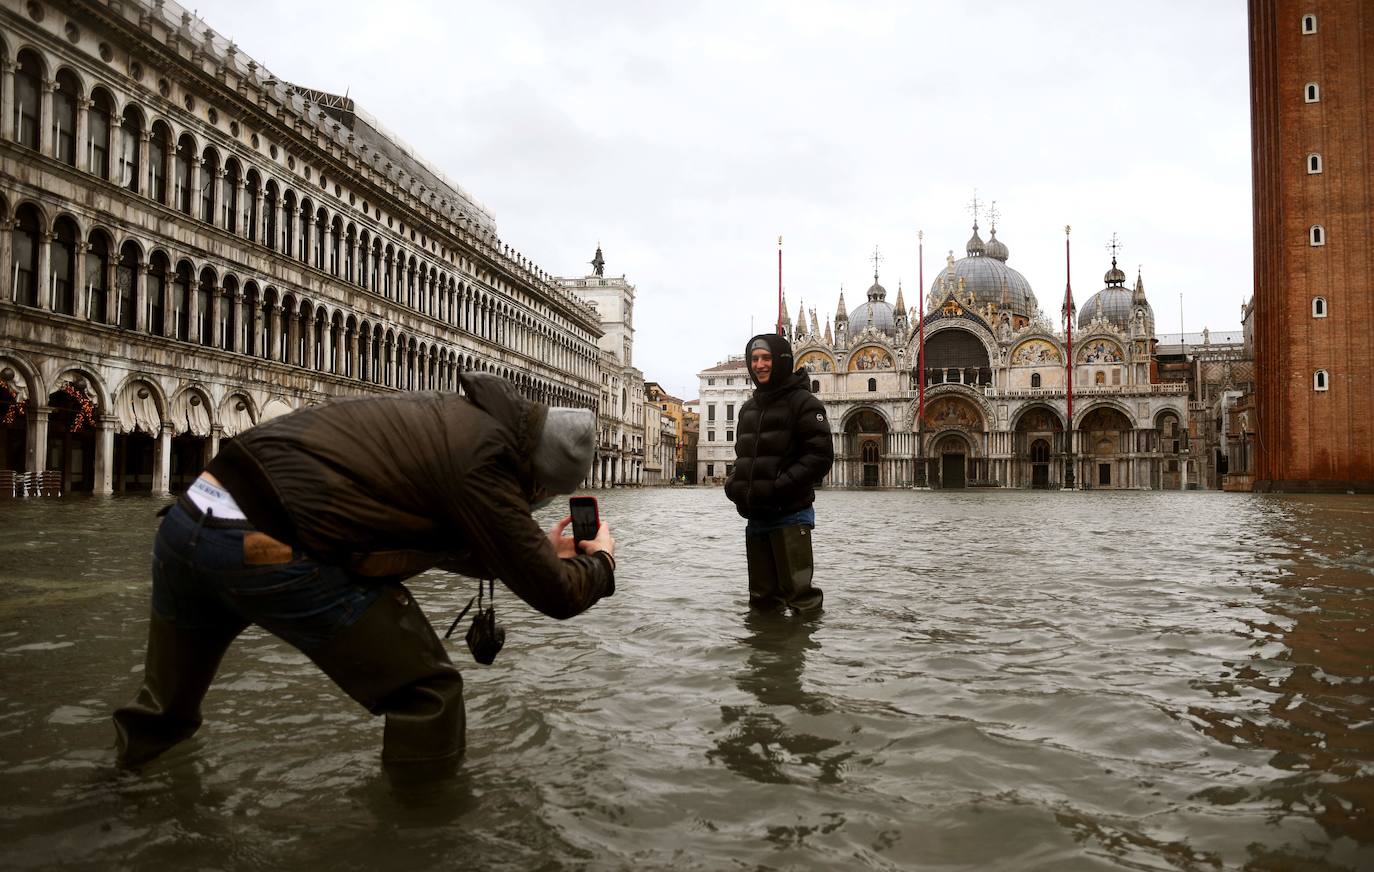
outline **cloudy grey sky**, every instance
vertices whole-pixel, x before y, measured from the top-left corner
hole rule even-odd
[[[1121,265],[1133,279],[1139,266],[1163,333],[1184,329],[1235,329],[1252,286],[1247,36],[1245,0],[978,2],[690,2],[518,0],[507,2],[197,0],[206,22],[279,77],[324,91],[344,92],[494,212],[502,237],[555,275],[583,275],[599,240],[611,275],[624,274],[637,288],[635,365],[683,399],[697,396],[696,372],[742,350],[749,334],[771,327],[776,309],[778,235],[784,236],[784,287],[793,317],[800,302],[833,319],[841,286],[852,308],[872,281],[874,246],[883,254],[879,269],[891,303],[901,282],[908,306],[917,303],[917,230],[924,230],[927,285],[951,249],[959,257],[970,234],[970,200],[997,201],[999,235],[1047,314],[1057,321],[1065,284],[1063,226],[1073,225],[1073,288],[1079,304],[1102,286],[1113,233],[1122,240]]]

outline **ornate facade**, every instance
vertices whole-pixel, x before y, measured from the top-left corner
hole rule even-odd
[[[453,389],[465,369],[500,373],[537,400],[596,408],[601,394],[597,311],[499,238],[493,214],[384,129],[349,99],[282,82],[184,9],[164,1],[64,2],[0,2],[0,368],[0,470],[60,471],[64,490],[168,492],[186,484],[224,440],[254,423],[336,395],[414,389]]]
[[[598,488],[645,484],[646,453],[645,384],[643,373],[633,365],[635,286],[622,277],[605,277],[603,250],[598,246],[592,261],[593,272],[580,278],[560,278],[555,281],[566,291],[589,304],[597,314],[601,331],[599,342],[599,373],[601,384],[598,418],[598,444],[590,483]]]
[[[1187,384],[1158,384],[1154,377],[1155,318],[1139,277],[1131,288],[1114,260],[1103,287],[1079,309],[1072,338],[1073,407],[1069,416],[1068,337],[1043,317],[1028,280],[1006,264],[1010,253],[993,228],[989,242],[982,241],[976,224],[962,260],[950,256],[918,308],[906,309],[900,287],[893,306],[876,273],[862,305],[847,311],[842,292],[832,328],[828,318],[822,331],[814,309],[786,318],[798,365],[809,370],[813,389],[827,405],[832,423],[836,461],[827,483],[838,486],[1063,487],[1071,465],[1079,487],[1156,489],[1189,487],[1186,464],[1180,464],[1189,412]],[[922,409],[919,385],[923,363],[925,389]]]

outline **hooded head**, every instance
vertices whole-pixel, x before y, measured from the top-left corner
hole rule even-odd
[[[783,337],[777,334],[760,334],[753,337],[746,346],[745,358],[751,378],[758,389],[766,391],[778,388],[790,377],[794,369],[793,353],[790,343]]]
[[[592,465],[595,449],[595,413],[587,409],[550,407],[531,454],[531,467],[536,488],[547,497],[574,491],[586,476]]]

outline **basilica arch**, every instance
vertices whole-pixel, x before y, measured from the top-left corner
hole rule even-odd
[[[1078,415],[1077,431],[1078,453],[1077,463],[1079,480],[1084,488],[1115,489],[1134,487],[1141,472],[1134,462],[1137,458],[1137,431],[1128,412],[1113,402],[1100,402],[1091,406]]]
[[[1013,438],[1010,486],[1042,489],[1062,487],[1065,443],[1065,430],[1062,412],[1045,403],[1037,403],[1021,408],[1012,423]]]
[[[893,467],[889,449],[889,439],[892,428],[886,416],[879,410],[870,406],[859,406],[849,411],[841,421],[841,450],[836,465],[840,467],[839,485],[871,487],[892,486],[896,481],[896,471]]]

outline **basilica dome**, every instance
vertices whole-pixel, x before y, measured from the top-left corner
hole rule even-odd
[[[1114,325],[1123,329],[1127,328],[1137,307],[1143,308],[1146,315],[1152,318],[1152,311],[1148,303],[1142,298],[1137,304],[1134,292],[1123,285],[1126,280],[1126,274],[1118,268],[1114,257],[1111,268],[1104,274],[1105,287],[1087,300],[1079,310],[1077,324],[1081,328],[1090,323],[1098,315],[1099,306],[1103,318]]]
[[[955,261],[951,256],[949,265],[937,275],[928,290],[926,311],[933,311],[943,303],[946,295],[946,278],[949,288],[957,293],[959,280],[964,279],[964,293],[973,292],[977,309],[989,303],[996,307],[1001,307],[1005,292],[1012,313],[1030,319],[1036,315],[1039,307],[1028,280],[1020,273],[1006,264],[1009,253],[1007,246],[996,237],[996,229],[992,229],[990,242],[983,243],[975,223],[972,236],[966,245],[966,257]]]
[[[873,328],[889,336],[896,336],[895,310],[893,306],[885,301],[886,290],[878,281],[876,273],[874,283],[868,290],[866,302],[858,306],[848,313],[848,327],[851,333],[857,334],[868,327],[870,322]]]

